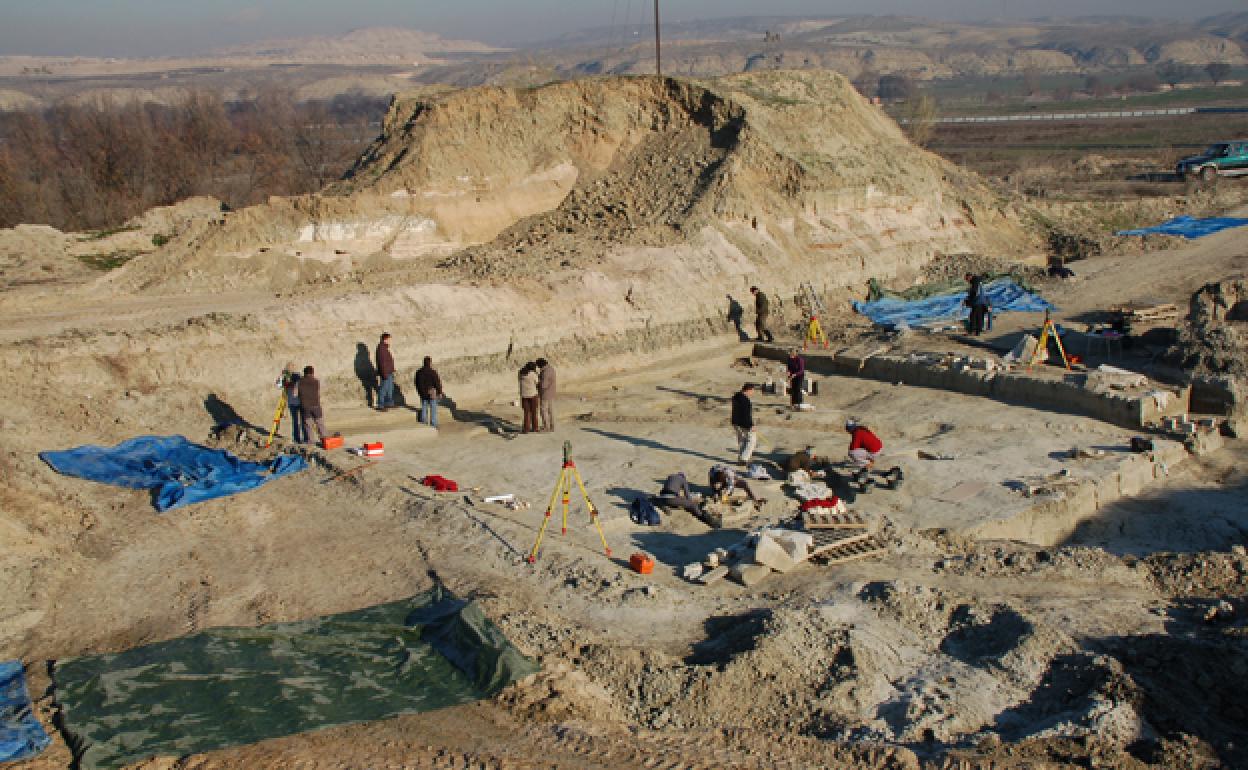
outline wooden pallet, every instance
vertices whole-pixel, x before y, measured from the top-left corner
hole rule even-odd
[[[824,529],[811,532],[812,540],[811,554],[809,558],[816,558],[830,551],[864,542],[873,537],[866,531]]]
[[[825,564],[838,564],[860,559],[881,555],[887,551],[887,545],[876,537],[867,535],[860,539],[856,538],[829,546],[811,557]]]
[[[871,524],[859,514],[852,511],[843,513],[825,512],[831,509],[812,509],[802,512],[802,523],[804,528],[809,531],[824,529],[867,529]]]

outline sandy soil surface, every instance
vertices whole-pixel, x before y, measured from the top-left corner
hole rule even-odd
[[[817,102],[741,96],[753,115],[794,107],[777,144],[745,143],[756,177],[655,202],[665,217],[700,199],[698,217],[652,227],[650,213],[617,212],[605,190],[665,190],[663,152],[687,139],[717,163],[724,148],[685,125],[641,142],[621,127],[617,157],[546,213],[514,209],[545,150],[497,190],[503,235],[450,261],[355,272],[303,273],[299,255],[273,255],[319,206],[325,219],[378,214],[368,198],[272,202],[222,224],[196,223],[173,246],[95,281],[22,262],[52,279],[34,286],[15,273],[0,319],[0,657],[24,659],[43,721],[54,718],[45,662],[84,653],[120,650],[221,625],[253,625],[344,611],[409,596],[437,580],[479,601],[522,651],[539,659],[544,671],[485,704],[287,738],[213,754],[140,763],[142,768],[359,767],[1247,767],[1248,502],[1243,441],[1186,460],[1140,493],[1086,519],[1061,543],[974,539],[974,527],[1031,510],[1017,482],[1066,470],[1091,477],[1111,472],[1132,432],[1092,419],[857,378],[822,377],[813,412],[791,413],[780,396],[758,396],[762,459],[772,463],[808,441],[834,459],[845,450],[844,416],[853,415],[876,427],[907,483],[854,499],[888,549],[875,558],[833,566],[806,564],[747,588],[729,580],[704,587],[681,578],[681,566],[745,537],[752,526],[791,518],[796,502],[777,481],[758,485],[767,501],[752,520],[719,530],[677,511],[652,528],[630,523],[624,507],[678,469],[701,487],[709,464],[733,459],[727,400],[743,381],[766,379],[720,315],[724,293],[760,276],[790,287],[814,265],[840,290],[869,275],[913,277],[933,258],[933,232],[953,247],[1010,235],[970,221],[976,211],[995,217],[979,193],[958,201],[934,160],[883,198],[872,186],[822,225],[785,179],[837,186],[822,164],[778,163]],[[255,458],[290,449],[308,455],[313,468],[246,494],[157,515],[147,494],[58,476],[36,457],[39,449],[116,441],[143,433],[178,433]],[[1248,233],[1241,229],[1173,251],[1077,262],[1078,280],[1042,285],[1069,322],[1112,303],[1154,296],[1181,303],[1184,292],[1242,269]],[[323,365],[327,424],[353,444],[383,439],[387,456],[373,466],[345,452],[259,444],[273,412],[275,368],[290,357]],[[369,411],[355,375],[382,323],[391,325],[405,390],[419,354],[434,355],[450,393],[438,432],[417,424],[413,410]],[[567,440],[601,516],[609,557],[579,504],[566,534],[548,533],[536,564],[526,564]],[[552,434],[517,435],[514,366],[543,352],[560,368],[559,429]],[[838,345],[874,341],[939,351],[984,351],[954,336],[887,340],[851,320],[831,329]],[[398,139],[377,146],[405,191],[427,189]],[[840,261],[791,257],[834,232],[861,234]],[[603,214],[601,254],[567,229]],[[439,496],[418,483],[429,472],[457,479],[461,493]],[[28,768],[68,767],[70,750],[59,740]],[[989,344],[1038,325],[1038,317],[1005,317]],[[632,551],[652,551],[661,565],[648,577],[626,568]],[[480,501],[482,495],[512,492],[532,506],[518,511]],[[672,105],[663,85],[641,83],[659,115]],[[1072,446],[1105,450],[1100,458],[1068,459]],[[585,94],[565,93],[569,114],[578,114]],[[353,235],[340,250],[375,247]],[[500,257],[500,243],[534,260]],[[897,228],[877,250],[881,222]],[[859,115],[863,137],[879,116]],[[263,269],[291,283],[264,285]],[[453,143],[427,125],[429,141]],[[762,211],[757,226],[740,212]]]

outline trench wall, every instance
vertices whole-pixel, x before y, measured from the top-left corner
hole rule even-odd
[[[808,352],[805,356],[809,370],[816,373],[856,377],[950,391],[997,400],[1007,403],[1084,416],[1132,429],[1159,422],[1162,417],[1181,415],[1188,411],[1190,385],[1173,392],[1162,402],[1153,396],[1090,390],[1084,387],[1084,374],[1071,374],[1059,379],[1018,371],[958,369],[924,360],[894,355],[868,355],[842,351],[835,353]],[[757,357],[780,361],[787,359],[787,351],[782,347],[759,345],[754,348]]]

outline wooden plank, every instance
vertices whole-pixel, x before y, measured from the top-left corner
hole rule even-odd
[[[804,528],[811,531],[821,529],[864,529],[869,527],[870,523],[859,514],[850,510],[844,513],[837,513],[825,512],[831,509],[812,509],[802,512],[802,523]]]

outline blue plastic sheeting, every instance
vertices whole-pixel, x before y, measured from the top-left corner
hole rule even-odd
[[[954,293],[938,295],[918,300],[904,300],[885,297],[871,302],[854,302],[855,311],[870,318],[875,324],[888,327],[897,327],[903,324],[912,327],[935,321],[967,318],[970,310],[962,304],[966,297],[965,290]],[[1005,312],[1041,312],[1054,309],[1053,305],[1040,297],[1023,289],[1009,279],[1000,279],[984,285],[983,289],[994,314]]]
[[[1140,236],[1152,234],[1162,234],[1180,236],[1190,239],[1200,238],[1223,230],[1248,225],[1248,219],[1223,217],[1199,219],[1188,216],[1179,216],[1160,225],[1144,228],[1118,231],[1116,235]]]
[[[31,704],[25,682],[23,667],[19,661],[0,662],[0,763],[24,760],[38,755],[49,745],[50,739],[32,712]]]
[[[130,488],[154,489],[154,505],[161,511],[250,490],[278,477],[303,470],[308,466],[305,459],[296,455],[281,455],[268,464],[244,461],[226,451],[212,449],[191,443],[182,436],[142,436],[125,441],[114,447],[84,446],[69,450],[41,452],[40,457],[54,469],[63,474]]]

